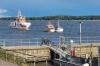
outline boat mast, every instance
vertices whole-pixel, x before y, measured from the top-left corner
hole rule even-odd
[[[60,27],[59,20],[58,21],[58,27]]]
[[[19,9],[17,16],[17,17],[21,17],[22,15],[20,10]]]

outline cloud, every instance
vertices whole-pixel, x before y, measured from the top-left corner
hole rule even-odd
[[[8,10],[6,9],[0,8],[0,14],[3,14],[8,12]]]

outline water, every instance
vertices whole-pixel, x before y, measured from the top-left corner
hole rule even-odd
[[[44,29],[46,29],[46,25],[48,24],[48,20],[36,20],[30,21],[32,24],[30,28],[30,30],[26,30],[12,29],[10,28],[9,23],[13,20],[0,20],[0,39],[28,39],[39,38],[48,37],[52,39],[57,38],[59,38],[59,36],[65,36],[66,38],[70,38],[69,37],[74,40],[74,39],[78,39],[78,40],[80,39],[76,37],[79,37],[80,32],[79,31],[80,27],[79,29],[79,23],[80,21],[84,22],[82,24],[82,40],[86,39],[91,40],[89,39],[94,40],[100,40],[100,35],[99,37],[100,31],[100,20],[87,20],[89,21],[85,20],[84,21],[80,20],[60,20],[60,25],[63,26],[64,30],[64,32],[60,33],[55,32],[53,33],[48,32],[44,32]],[[49,20],[55,25],[57,25],[57,20]]]
[[[90,43],[94,43],[95,41],[95,43],[100,42],[100,34],[99,36],[100,32],[100,28],[99,30],[100,26],[100,20],[60,20],[60,25],[63,26],[64,30],[65,31],[61,33],[53,32],[54,33],[48,32],[44,32],[44,29],[46,29],[46,25],[48,24],[48,20],[32,20],[30,21],[32,24],[30,28],[30,30],[25,30],[15,29],[11,29],[9,25],[13,20],[0,20],[0,41],[2,42],[1,38],[2,39],[4,39],[9,40],[7,41],[6,42],[6,43],[10,43],[12,42],[7,42],[9,41],[13,41],[13,43],[15,42],[17,42],[9,39],[20,39],[18,40],[16,41],[18,41],[21,39],[30,39],[28,40],[32,39],[30,40],[34,42],[31,43],[36,44],[37,40],[36,38],[39,38],[38,42],[40,45],[41,38],[47,37],[48,38],[52,41],[52,42],[57,44],[59,41],[59,36],[63,36],[66,37],[65,40],[66,42],[64,43],[70,43],[70,40],[73,40],[75,44],[76,43],[79,43],[80,31],[80,23],[79,23],[80,21],[83,22],[82,25],[82,34],[81,32],[82,38],[82,42],[86,43],[86,42]],[[49,20],[55,25],[57,25],[57,20]],[[35,40],[32,40],[33,39]]]

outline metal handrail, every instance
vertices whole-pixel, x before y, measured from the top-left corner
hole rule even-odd
[[[21,45],[25,45],[23,44],[27,45],[26,44],[28,45],[29,44],[33,45],[36,44],[40,45],[42,40],[41,38],[35,38],[31,39],[0,39],[0,45],[8,45],[12,44],[13,45],[18,45],[16,44]],[[83,37],[82,42],[83,43],[100,43],[100,41],[99,37]],[[78,45],[79,41],[79,37],[65,37],[65,41],[64,44],[70,44],[70,40],[73,40],[73,44],[76,44],[77,43]],[[59,44],[59,38],[51,38],[49,39],[53,42],[50,44]],[[90,38],[91,38],[91,39],[90,40]]]

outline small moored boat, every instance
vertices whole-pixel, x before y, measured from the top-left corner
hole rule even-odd
[[[58,32],[63,32],[64,28],[63,30],[63,26],[62,28],[60,25],[58,20],[58,26],[57,26],[55,31]]]

